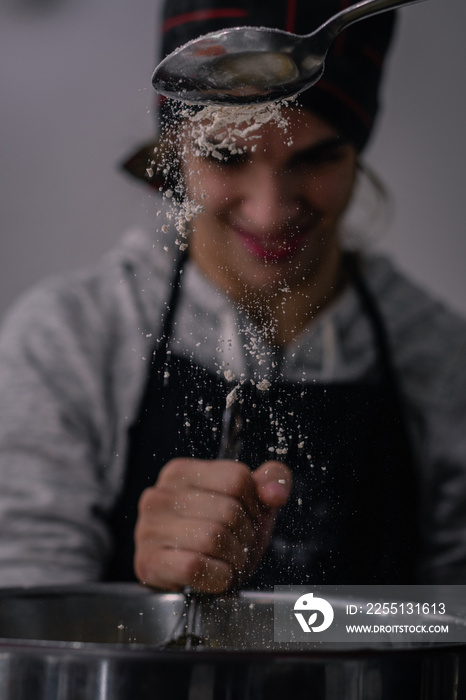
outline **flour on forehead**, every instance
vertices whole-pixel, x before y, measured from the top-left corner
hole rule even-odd
[[[288,119],[282,108],[289,105],[290,100],[285,100],[259,105],[239,105],[231,106],[207,105],[197,112],[188,116],[191,129],[191,134],[200,154],[208,154],[221,161],[223,157],[221,150],[226,149],[232,154],[243,152],[244,147],[238,147],[237,143],[260,138],[260,129],[266,124],[272,122],[282,129],[284,133],[288,133]],[[254,150],[254,143],[250,148]]]

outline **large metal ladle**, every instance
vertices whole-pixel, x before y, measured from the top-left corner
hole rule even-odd
[[[323,74],[326,55],[330,46],[338,34],[350,24],[375,14],[416,2],[421,0],[361,0],[333,16],[311,34],[302,36],[275,29],[245,26],[209,33],[187,43],[166,57],[156,68],[152,78],[153,87],[161,94],[187,103],[208,104],[247,104],[271,102],[293,96],[315,84]]]

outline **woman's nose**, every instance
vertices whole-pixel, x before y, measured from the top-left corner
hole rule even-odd
[[[299,211],[299,196],[294,190],[291,183],[286,181],[284,176],[271,170],[264,169],[258,172],[251,173],[251,177],[245,179],[243,183],[242,212],[244,216],[259,228],[280,227],[284,222],[288,222],[297,216]]]

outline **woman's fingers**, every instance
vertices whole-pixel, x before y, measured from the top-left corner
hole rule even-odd
[[[140,580],[154,587],[176,590],[188,585],[205,592],[220,592],[247,578],[260,559],[270,538],[277,510],[287,501],[291,487],[291,471],[280,462],[266,462],[253,474],[246,465],[232,460],[209,461],[189,459],[175,459],[165,465],[155,486],[148,489],[142,494],[139,505],[139,516],[135,531],[135,571]]]
[[[220,593],[226,591],[231,585],[233,578],[233,568],[223,561],[207,557],[191,550],[182,550],[167,548],[148,548],[147,552],[142,552],[142,556],[135,558],[135,572],[141,582],[152,587],[175,591],[181,590],[187,586],[206,593]]]
[[[155,486],[146,490],[141,497],[139,505],[139,515],[135,531],[135,572],[141,580],[155,587],[175,589],[189,585],[207,592],[226,590],[231,583],[235,571],[242,571],[246,565],[251,542],[254,537],[254,516],[258,515],[261,507],[258,501],[250,471],[245,464],[226,460],[210,461],[187,459],[176,459],[165,465]]]
[[[232,566],[243,567],[245,563],[248,540],[241,541],[239,531],[244,530],[239,523],[235,532],[223,523],[220,517],[205,518],[201,517],[180,517],[172,512],[163,512],[157,508],[160,501],[157,491],[145,495],[141,507],[147,511],[138,521],[136,529],[136,537],[139,544],[146,543],[150,546],[155,544],[159,547],[195,551],[203,555],[223,560]],[[252,524],[248,524],[246,528],[249,532],[253,531]]]
[[[164,487],[174,492],[185,493],[189,490],[197,492],[204,491],[210,494],[223,494],[236,500],[244,506],[252,518],[259,516],[260,509],[251,472],[248,466],[244,463],[231,460],[200,460],[184,458],[177,458],[168,463],[161,471],[156,486]]]
[[[285,505],[288,500],[291,491],[292,483],[292,472],[285,464],[275,461],[270,461],[261,465],[257,470],[252,473],[252,478],[255,484],[258,496],[261,502],[266,508],[277,509]]]

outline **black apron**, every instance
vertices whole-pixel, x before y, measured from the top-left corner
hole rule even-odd
[[[275,381],[267,391],[260,391],[251,382],[241,386],[239,408],[243,421],[241,460],[254,469],[268,459],[282,459],[293,471],[293,488],[288,504],[280,510],[272,539],[260,565],[244,588],[270,588],[274,585],[339,584],[406,584],[415,582],[417,542],[415,474],[396,378],[392,365],[386,332],[379,311],[359,271],[355,256],[346,255],[345,263],[372,329],[378,360],[374,377],[363,381],[299,384]],[[134,553],[133,533],[137,515],[137,504],[142,491],[155,483],[160,470],[171,458],[183,456],[215,460],[219,452],[222,414],[231,385],[218,376],[186,359],[167,351],[186,255],[179,260],[159,344],[155,351],[138,416],[130,429],[126,475],[121,497],[114,510],[111,524],[115,538],[115,551],[107,580],[134,581],[133,561]]]

